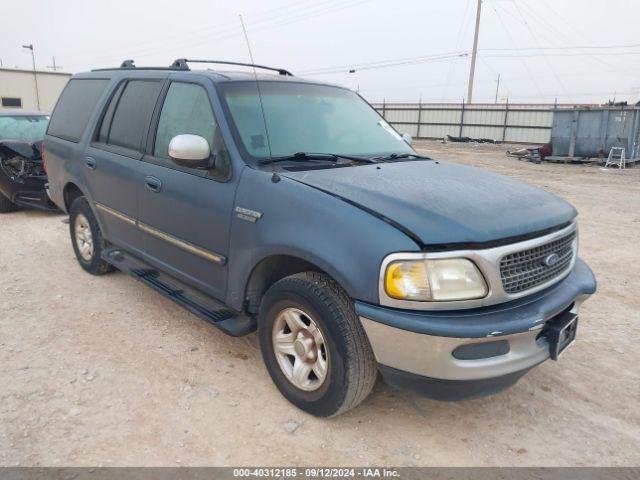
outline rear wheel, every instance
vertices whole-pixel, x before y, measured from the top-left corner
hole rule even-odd
[[[0,195],[0,213],[9,213],[18,210],[18,206],[12,202],[9,198],[5,197],[1,192]]]
[[[371,391],[377,377],[377,367],[370,344],[354,309],[353,303],[341,287],[327,275],[316,272],[304,272],[283,279],[275,283],[267,292],[261,303],[258,321],[259,336],[263,358],[268,371],[279,390],[294,405],[316,416],[325,417],[338,415],[361,403]]]
[[[113,266],[101,258],[102,252],[106,245],[106,241],[103,239],[101,231],[96,219],[85,197],[78,197],[73,202],[70,209],[70,232],[73,248],[77,259],[84,270],[94,275],[100,275],[108,273],[116,269]]]

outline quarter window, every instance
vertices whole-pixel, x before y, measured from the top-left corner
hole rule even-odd
[[[65,88],[58,101],[50,121],[47,134],[74,142],[79,141],[98,102],[105,90],[109,82],[107,79],[72,79]]]
[[[168,146],[173,137],[180,134],[192,134],[201,136],[208,141],[212,153],[216,154],[219,150],[224,148],[221,139],[216,140],[219,134],[206,90],[201,86],[194,84],[175,82],[170,85],[163,105],[158,124],[154,149],[154,156],[168,159]]]

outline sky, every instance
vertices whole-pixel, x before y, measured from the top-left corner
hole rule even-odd
[[[466,98],[477,0],[171,0],[3,0],[3,40],[0,44],[0,59],[5,68],[31,68],[31,54],[21,46],[33,43],[37,68],[44,70],[56,63],[63,71],[75,73],[101,67],[117,66],[125,59],[134,59],[137,65],[168,66],[174,59],[183,57],[249,62],[250,56],[239,19],[242,14],[255,63],[286,68],[299,76],[342,85],[359,91],[370,102],[459,102]],[[483,0],[473,101],[491,103],[496,100],[497,79],[500,74],[498,101],[516,103],[598,103],[614,100],[640,101],[640,32],[636,26],[640,13],[640,0]]]

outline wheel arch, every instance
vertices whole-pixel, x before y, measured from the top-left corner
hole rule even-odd
[[[344,280],[340,275],[323,265],[315,259],[306,258],[300,254],[278,253],[274,253],[262,258],[255,264],[247,278],[245,285],[244,297],[245,303],[244,307],[247,312],[252,314],[257,313],[262,299],[267,290],[275,283],[283,278],[299,273],[307,271],[315,271],[329,276],[341,286],[345,290]]]
[[[68,182],[64,187],[63,192],[63,196],[65,211],[68,213],[70,209],[71,205],[75,199],[82,196],[86,196],[84,192],[73,182]]]

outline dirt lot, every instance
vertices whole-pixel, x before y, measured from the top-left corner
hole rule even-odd
[[[514,388],[492,397],[458,403],[439,403],[394,390],[379,382],[370,398],[359,408],[333,420],[314,419],[288,404],[272,384],[261,361],[255,334],[241,339],[230,338],[124,274],[118,273],[98,278],[85,274],[75,262],[63,216],[26,211],[0,216],[0,465],[369,465],[640,465],[640,267],[640,167],[621,172],[571,165],[536,165],[505,158],[504,147],[443,145],[434,141],[418,145],[431,156],[486,168],[530,182],[569,200],[580,210],[581,254],[594,270],[599,282],[599,292],[583,306],[578,341],[558,363],[548,362],[529,373]]]

